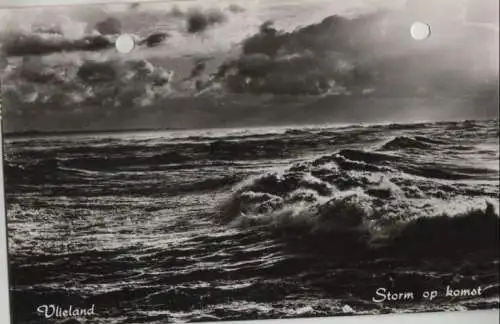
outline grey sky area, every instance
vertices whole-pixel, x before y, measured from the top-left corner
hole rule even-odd
[[[498,117],[498,14],[498,1],[387,1],[275,0],[271,1],[186,1],[95,6],[6,9],[0,12],[0,42],[4,60],[2,77],[5,112],[4,128],[7,132],[46,131],[78,131],[259,126],[310,123],[331,123],[493,118]],[[114,40],[122,33],[131,34],[137,45],[132,53],[123,56],[114,49]],[[410,37],[410,25],[416,21],[423,21],[431,26],[432,36],[424,41],[416,41]]]

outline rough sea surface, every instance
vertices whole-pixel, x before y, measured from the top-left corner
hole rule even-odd
[[[499,155],[498,120],[425,123],[212,130],[19,137],[7,137],[4,148],[13,311],[15,323],[49,323],[36,313],[37,306],[46,304],[89,308],[94,303],[96,316],[80,320],[84,323],[155,323],[280,318],[497,308],[499,304],[498,243]],[[481,297],[437,297],[433,302],[419,298],[424,290],[444,291],[447,285],[457,288],[483,288]],[[415,300],[374,303],[375,290],[383,286],[392,292],[414,291]]]

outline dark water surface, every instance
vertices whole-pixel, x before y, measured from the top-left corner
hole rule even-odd
[[[47,304],[96,308],[92,323],[156,323],[339,315],[347,313],[365,314],[491,308],[498,308],[498,221],[499,175],[498,120],[435,123],[236,130],[222,130],[7,138],[5,142],[5,167],[13,307],[15,323],[37,323],[47,321],[36,314],[37,306]],[[480,297],[450,298],[440,296],[431,302],[418,298],[426,288],[442,291],[449,285],[459,288],[483,288]],[[381,286],[393,291],[414,291],[415,300],[374,303],[375,290]]]

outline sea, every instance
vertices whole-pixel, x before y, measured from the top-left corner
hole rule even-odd
[[[274,127],[262,128],[5,136],[4,141],[4,165],[13,323],[66,323],[67,318],[46,318],[37,310],[42,305],[56,305],[62,309],[94,307],[94,314],[74,320],[80,323],[181,323],[226,320],[244,320],[487,309],[499,308],[499,120],[465,121]],[[447,295],[446,289],[465,290],[480,289],[481,294]],[[381,303],[380,291],[389,294]],[[396,298],[403,292],[412,298]]]

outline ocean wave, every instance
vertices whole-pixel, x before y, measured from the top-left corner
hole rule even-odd
[[[432,126],[436,123],[430,122],[422,122],[418,123],[412,123],[408,124],[394,123],[387,125],[383,125],[382,127],[386,129],[393,130],[415,130],[424,129]]]
[[[6,182],[10,186],[17,186],[26,184],[31,185],[53,184],[58,185],[85,182],[90,178],[99,179],[114,174],[125,171],[149,172],[159,170],[164,170],[169,166],[173,166],[177,164],[190,163],[193,159],[188,155],[182,154],[175,152],[167,152],[146,156],[130,156],[132,155],[106,156],[101,155],[93,156],[71,157],[55,156],[26,160],[17,159],[10,161],[6,161],[4,170]],[[208,182],[217,180],[209,179]],[[205,184],[200,187],[204,188]]]
[[[441,140],[433,139],[423,136],[407,137],[409,136],[398,136],[383,145],[380,149],[380,151],[391,151],[409,149],[431,149],[438,145],[446,145],[447,143]]]
[[[69,171],[73,170],[92,171],[108,171],[115,172],[132,169],[163,169],[167,166],[175,168],[190,168],[205,165],[227,166],[235,161],[267,160],[292,156],[292,148],[316,148],[306,141],[295,143],[288,143],[278,139],[271,138],[248,141],[219,140],[201,143],[172,143],[153,146],[123,145],[116,145],[105,147],[80,146],[73,148],[52,149],[43,151],[27,150],[18,156],[7,156],[8,165],[6,169],[6,174],[20,180],[21,173],[31,176],[54,173],[64,170]]]
[[[436,217],[421,217],[410,222],[401,224],[393,231],[389,241],[391,249],[397,249],[403,252],[429,255],[439,253],[449,253],[454,250],[459,253],[466,249],[470,251],[491,251],[492,249],[498,254],[499,231],[498,230],[500,223],[499,215],[494,206],[491,202],[486,202],[486,209],[472,209],[466,212],[455,215],[440,215]]]
[[[46,173],[64,170],[74,170],[78,169],[84,171],[100,171],[111,170],[115,171],[132,166],[144,166],[181,163],[191,161],[192,157],[176,152],[163,152],[165,153],[153,154],[146,156],[132,156],[128,155],[114,156],[88,156],[73,158],[69,158],[57,157],[38,160],[26,166],[25,169],[29,170],[31,174],[42,171]]]
[[[387,153],[383,150],[376,152],[372,152],[361,150],[350,150],[352,149],[343,150],[331,156],[322,157],[319,161],[326,159],[332,160],[344,169],[364,171],[378,171],[387,172],[396,171],[403,172],[410,175],[432,179],[455,180],[475,179],[476,180],[490,180],[498,178],[498,172],[492,169],[470,166],[465,166],[460,164],[432,162],[428,161],[418,161],[420,157],[410,156],[406,156],[400,152],[403,150],[400,147],[397,151],[391,150],[387,152],[394,152],[394,154]]]
[[[49,159],[45,160],[35,160],[25,164],[6,161],[4,164],[4,174],[7,186],[16,186],[27,181],[34,184],[37,183],[44,183],[49,179],[53,179],[57,177],[58,163],[56,159]]]
[[[126,167],[132,165],[150,165],[163,164],[180,163],[190,161],[191,157],[185,155],[177,152],[163,152],[165,153],[154,154],[150,156],[138,156],[134,157],[126,156],[113,158],[103,157],[94,157],[88,158],[67,160],[66,163],[73,166],[94,169],[109,169],[114,170],[115,168]]]
[[[466,241],[475,240],[485,233],[490,233],[493,225],[498,225],[498,188],[490,190],[477,187],[466,187],[462,184],[444,183],[440,181],[440,171],[430,171],[422,177],[414,174],[423,173],[427,166],[412,164],[400,157],[386,154],[356,150],[343,150],[335,154],[321,157],[315,160],[294,165],[282,171],[273,172],[246,180],[237,186],[235,194],[221,206],[220,219],[224,223],[240,227],[269,231],[284,237],[319,242],[334,240],[343,246],[349,241],[351,248],[355,243],[370,244],[391,240],[398,243],[407,242],[414,244],[428,233],[435,236],[433,243],[437,244],[440,230],[443,237],[457,243],[460,228],[465,233],[472,231]],[[432,232],[425,229],[434,225],[439,229]],[[470,196],[470,191],[478,191]],[[494,235],[488,238],[498,238]]]

